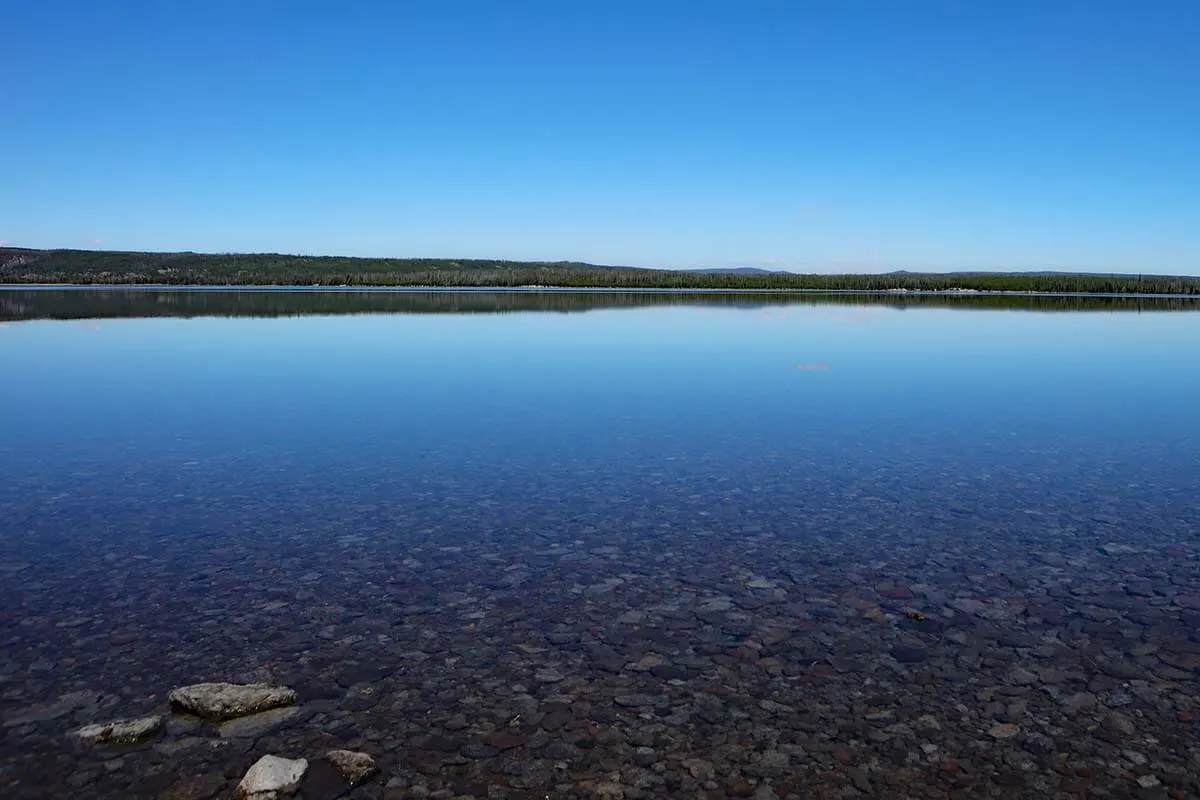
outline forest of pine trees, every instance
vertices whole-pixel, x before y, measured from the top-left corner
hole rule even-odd
[[[149,253],[4,248],[0,250],[0,284],[144,284],[181,285],[513,287],[534,286],[577,288],[839,291],[955,291],[1115,294],[1167,294],[1200,295],[1200,277],[1050,273],[920,273],[898,272],[882,274],[725,274],[599,266],[573,262],[520,262],[496,260],[385,259],[248,254]]]

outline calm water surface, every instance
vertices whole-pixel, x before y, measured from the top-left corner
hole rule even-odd
[[[273,293],[0,293],[0,523],[0,791],[4,796],[225,797],[262,753],[316,759],[333,746],[369,752],[381,769],[354,797],[1194,797],[1200,786],[1200,307],[1178,304],[949,301],[656,297],[381,293],[356,302]],[[230,731],[175,715],[154,741],[125,749],[83,747],[68,735],[82,724],[166,712],[169,689],[208,680],[284,683],[301,693],[298,712]],[[303,797],[338,796],[333,778],[314,769]]]

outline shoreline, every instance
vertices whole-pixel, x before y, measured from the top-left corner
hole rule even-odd
[[[577,293],[747,295],[816,295],[922,297],[1016,297],[1149,299],[1200,300],[1199,294],[1153,293],[1050,292],[1032,290],[987,290],[965,289],[937,290],[886,289],[882,290],[777,288],[745,289],[666,287],[575,287],[540,285],[514,286],[349,285],[205,284],[150,284],[0,283],[0,291],[116,291],[236,292],[377,293]]]

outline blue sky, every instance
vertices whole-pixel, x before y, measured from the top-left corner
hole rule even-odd
[[[1012,0],[604,1],[457,0],[394,2],[43,0],[8,4],[1,13],[0,240],[22,246],[560,259],[673,267],[744,265],[819,271],[1058,268],[1200,274],[1200,4],[1189,0]]]

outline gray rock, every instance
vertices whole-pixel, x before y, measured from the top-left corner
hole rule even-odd
[[[715,769],[712,763],[702,759],[692,758],[683,760],[682,765],[694,779],[701,781],[706,781],[713,780],[715,776]]]
[[[862,769],[855,768],[848,771],[853,785],[862,792],[869,794],[873,792],[873,787],[868,776]]]
[[[376,771],[376,765],[374,759],[366,753],[343,750],[330,750],[325,756],[325,759],[335,766],[351,786],[355,786],[363,782]]]
[[[1072,714],[1076,714],[1094,709],[1097,703],[1095,695],[1087,692],[1079,692],[1060,698],[1059,701],[1064,710]]]
[[[795,707],[764,698],[758,704],[760,709],[772,714],[792,714],[796,712]]]
[[[1035,684],[1039,682],[1039,675],[1033,671],[1020,666],[1015,666],[1009,673],[1009,680],[1014,684],[1020,686],[1027,686]]]
[[[723,703],[716,696],[709,694],[701,694],[696,697],[695,706],[696,716],[702,720],[711,724],[719,724],[724,722],[728,715]]]
[[[753,800],[779,800],[779,796],[769,785],[765,784],[760,784],[754,793]]]
[[[1112,712],[1102,721],[1102,726],[1106,729],[1125,737],[1129,737],[1135,735],[1137,731],[1137,727],[1135,721],[1127,715],[1119,712]]]
[[[635,748],[635,759],[640,766],[645,767],[649,767],[658,761],[658,756],[655,750],[649,747],[643,746]]]
[[[1002,647],[1021,648],[1032,648],[1038,646],[1038,637],[1023,631],[1007,630],[1002,632],[996,642]]]
[[[300,711],[295,707],[285,707],[271,710],[227,721],[218,726],[218,732],[221,738],[242,738],[251,737],[256,738],[280,727]]]
[[[481,759],[495,757],[500,751],[496,748],[482,742],[468,742],[460,749],[460,753],[465,757],[471,759]]]
[[[622,656],[611,648],[603,647],[590,648],[589,655],[594,666],[599,669],[611,673],[616,674],[621,672],[625,665],[626,661]]]
[[[564,676],[561,671],[553,667],[546,667],[536,671],[534,676],[535,680],[541,683],[556,683],[564,680]]]
[[[202,683],[176,689],[170,692],[169,698],[173,707],[186,711],[202,718],[217,721],[231,719],[295,704],[298,697],[294,691],[285,687],[273,687],[263,684]]]
[[[1098,662],[1098,666],[1106,675],[1119,680],[1137,680],[1145,677],[1146,670],[1136,663],[1121,659],[1106,659]]]
[[[1055,741],[1051,738],[1043,734],[1038,733],[1034,733],[1027,736],[1023,743],[1024,749],[1033,754],[1044,757],[1053,753],[1056,749]]]
[[[952,608],[964,614],[971,615],[981,614],[987,610],[987,605],[978,600],[970,598],[958,598],[951,601],[948,605]]]
[[[123,720],[85,726],[72,734],[84,742],[93,745],[116,744],[130,744],[146,740],[159,732],[164,724],[164,719],[161,715],[131,720]]]
[[[664,664],[652,667],[649,671],[652,675],[665,681],[678,680],[689,680],[695,677],[695,672],[686,668],[670,664]]]
[[[1009,723],[1000,723],[993,726],[989,731],[989,735],[996,739],[1006,739],[1015,737],[1021,732],[1017,725]]]
[[[341,703],[341,707],[350,712],[360,712],[372,709],[380,702],[381,694],[375,687],[369,684],[356,684],[348,690]]]
[[[909,644],[899,644],[892,648],[891,654],[898,662],[906,664],[914,664],[924,662],[927,657],[927,652],[925,648]]]
[[[618,695],[613,698],[613,702],[620,707],[632,708],[645,707],[656,707],[665,706],[668,702],[666,697],[655,695],[643,694],[640,693],[636,694],[630,694]]]
[[[553,708],[546,713],[540,721],[540,726],[547,731],[554,731],[559,729],[572,720],[573,716],[569,709],[565,708]]]
[[[785,753],[775,750],[771,750],[763,753],[760,759],[755,763],[747,765],[743,768],[747,773],[758,777],[777,778],[788,774],[791,770],[790,757]]]
[[[458,731],[467,728],[469,724],[465,716],[461,714],[456,714],[456,715],[447,720],[443,723],[443,727],[447,730],[452,731]]]
[[[521,747],[526,744],[528,740],[528,736],[523,733],[517,731],[502,729],[489,734],[485,739],[485,743],[495,748],[500,751],[512,750]]]
[[[276,800],[294,793],[299,786],[308,768],[308,761],[304,759],[287,759],[271,755],[265,755],[250,768],[237,787],[235,796],[240,800]]]
[[[1149,760],[1146,755],[1140,752],[1128,749],[1122,751],[1122,755],[1133,764],[1136,766],[1141,766],[1146,764]]]

